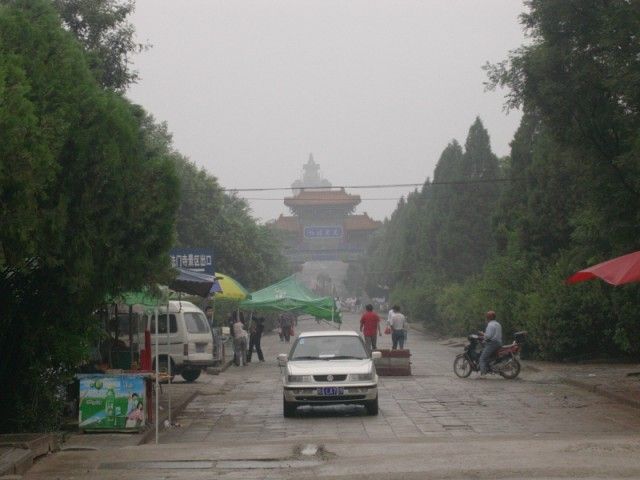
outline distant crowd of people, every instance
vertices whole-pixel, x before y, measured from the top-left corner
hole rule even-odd
[[[377,349],[377,339],[384,334],[391,335],[392,350],[404,349],[407,340],[408,322],[399,305],[394,305],[388,312],[384,322],[374,310],[374,306],[370,303],[365,306],[359,322],[359,329],[363,336],[367,351],[371,352]],[[248,326],[242,311],[233,311],[228,320],[228,324],[233,341],[234,349],[234,362],[236,366],[245,366],[251,362],[254,349],[260,362],[265,361],[261,346],[261,341],[265,328],[265,317],[250,315]],[[496,313],[490,310],[487,314],[487,327],[484,336],[485,346],[479,362],[482,375],[487,372],[489,359],[501,345],[502,339],[501,325],[496,321]],[[297,316],[291,312],[283,312],[278,316],[277,323],[278,334],[281,342],[290,343],[291,337],[295,335],[295,328],[297,324]],[[357,308],[359,299],[355,298],[351,307],[351,299],[347,299],[348,309]]]

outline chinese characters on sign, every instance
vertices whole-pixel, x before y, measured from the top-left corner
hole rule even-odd
[[[342,226],[309,226],[304,228],[304,237],[309,239],[316,238],[339,238],[343,236],[343,230]]]
[[[214,274],[213,259],[213,255],[210,250],[200,249],[175,249],[170,251],[171,267],[186,269],[212,275]]]

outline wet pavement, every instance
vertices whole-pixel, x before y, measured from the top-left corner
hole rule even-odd
[[[563,382],[558,371],[545,371],[525,363],[519,379],[506,380],[496,376],[481,378],[474,374],[467,379],[459,379],[453,374],[452,365],[455,356],[461,349],[430,340],[421,332],[411,331],[407,346],[411,350],[413,375],[409,377],[380,377],[380,414],[376,417],[367,416],[362,407],[302,407],[296,418],[286,419],[282,417],[282,389],[276,355],[289,349],[276,335],[265,336],[263,344],[267,361],[263,363],[252,363],[245,367],[232,367],[225,372],[224,394],[216,392],[196,396],[177,419],[181,427],[162,432],[160,439],[161,443],[251,441],[259,438],[274,440],[290,439],[309,440],[347,438],[355,440],[384,440],[432,437],[452,437],[494,434],[576,434],[640,432],[640,420],[636,411],[615,401]],[[318,325],[314,320],[302,320],[298,327],[299,331],[334,328],[324,323]],[[357,324],[357,316],[347,314],[344,328],[354,329]],[[390,347],[390,337],[383,336],[378,347]]]
[[[299,409],[296,418],[282,417],[282,388],[276,356],[290,348],[271,333],[263,338],[266,361],[228,369],[218,376],[204,375],[194,384],[174,384],[174,399],[194,398],[173,418],[176,425],[160,432],[160,445],[125,446],[87,451],[67,450],[47,457],[35,464],[25,477],[32,480],[73,478],[81,480],[165,479],[315,479],[319,478],[380,480],[394,478],[408,480],[430,478],[520,479],[525,478],[640,478],[640,421],[637,408],[594,389],[593,384],[611,393],[619,381],[634,382],[633,366],[569,366],[524,361],[520,378],[508,381],[499,377],[458,379],[452,371],[453,358],[463,349],[456,340],[438,341],[411,330],[407,347],[411,349],[413,377],[380,377],[380,415],[371,417],[358,407],[323,407]],[[297,331],[335,328],[306,319],[298,324]],[[355,328],[358,316],[346,315],[344,328]],[[379,346],[386,349],[391,343],[386,335]],[[634,391],[627,388],[626,393],[632,400]]]

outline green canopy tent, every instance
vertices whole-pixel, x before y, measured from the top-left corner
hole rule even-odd
[[[301,283],[292,275],[274,284],[252,293],[251,298],[240,302],[240,309],[273,312],[294,311],[341,323],[341,316],[335,305],[333,297],[320,297],[316,295]]]

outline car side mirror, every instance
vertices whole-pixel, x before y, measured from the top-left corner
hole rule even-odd
[[[288,359],[288,355],[283,353],[284,354],[279,354],[277,357],[278,361],[278,365],[281,367],[284,367],[287,363]]]
[[[374,351],[371,353],[371,357],[373,360],[382,358],[382,353],[379,351]]]

